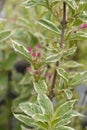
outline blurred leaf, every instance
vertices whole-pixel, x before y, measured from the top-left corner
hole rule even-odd
[[[17,57],[17,56],[13,51],[11,54],[10,53],[8,57],[5,61],[4,64],[4,68],[7,70],[9,70],[13,68],[15,61]]]
[[[68,99],[71,99],[73,96],[72,90],[71,92],[69,89],[64,89],[64,91]]]
[[[21,126],[21,129],[24,130],[32,130],[23,126]]]
[[[57,130],[76,130],[72,128],[67,126],[60,126],[54,129]]]
[[[5,30],[7,31],[0,31],[0,42],[2,42],[8,39],[8,37],[9,39],[11,35],[11,31],[9,30]]]
[[[46,62],[48,63],[52,62],[56,62],[60,60],[61,56],[60,54],[53,54],[51,55],[46,58]]]
[[[43,0],[28,0],[24,2],[23,5],[24,6],[27,8],[32,7],[39,5],[47,7],[47,3],[46,0],[41,1]]]
[[[64,126],[69,124],[71,122],[70,118],[66,118],[62,119],[64,118],[60,119],[60,118],[56,120],[55,119],[54,124],[56,128],[60,126],[60,125]]]
[[[83,83],[87,82],[87,71],[80,73],[76,75],[74,75],[74,76],[70,82],[69,82],[71,86],[75,86],[80,85]]]
[[[24,102],[26,103],[22,103],[19,105],[21,110],[26,114],[29,116],[31,116],[31,117],[38,113],[42,113],[40,106],[36,105],[38,104],[32,103],[28,103]]]
[[[67,50],[65,50],[64,55],[64,56],[68,56],[73,55],[76,51],[77,47],[75,45],[73,46]]]
[[[25,58],[28,62],[30,62],[30,58],[31,58],[29,51],[22,45],[18,43],[17,42],[12,40],[12,46],[15,51],[20,55]]]
[[[30,126],[34,127],[34,123],[33,119],[29,118],[30,117],[19,113],[13,113],[15,117],[16,118],[20,121],[28,126]]]
[[[38,22],[38,23],[47,29],[54,32],[58,34],[60,34],[60,31],[56,25],[50,21],[46,19],[40,19]]]
[[[84,116],[75,110],[71,110],[67,112],[63,117],[63,119],[67,118],[71,119],[70,118],[77,116]]]
[[[45,94],[47,91],[47,86],[45,81],[43,80],[42,79],[39,83],[33,82],[35,91],[39,94]]]
[[[49,120],[50,119],[46,116],[48,115],[42,114],[35,114],[33,117],[34,120],[42,122],[48,122]]]
[[[30,32],[29,31],[30,39],[30,44],[31,42],[32,46],[36,46],[39,42],[38,38],[33,34]]]
[[[23,77],[19,83],[19,85],[24,85],[31,84],[33,79],[32,80],[32,76],[28,73],[26,73]]]
[[[87,1],[85,0],[81,2],[79,2],[78,10],[82,12],[85,11],[87,11]]]
[[[75,33],[70,36],[70,39],[71,41],[76,40],[87,40],[87,33],[83,32],[79,32],[81,33]]]
[[[73,106],[76,101],[77,100],[70,100],[72,101],[68,101],[58,107],[54,114],[54,116],[55,116],[59,118],[59,117],[63,117],[67,112],[73,109]]]
[[[59,79],[59,83],[58,87],[59,89],[63,89],[64,87],[65,81],[61,76]]]
[[[38,102],[42,109],[45,114],[49,115],[49,117],[52,117],[54,109],[53,111],[53,105],[49,98],[44,94],[42,95],[39,94],[38,97]]]
[[[62,77],[67,83],[68,81],[68,74],[64,69],[60,68],[58,68],[57,70],[58,76],[59,74],[61,78]]]
[[[79,14],[78,17],[82,22],[87,22],[87,13],[86,12],[82,14]]]
[[[73,61],[68,61],[65,63],[61,65],[68,68],[73,68],[82,66],[84,65],[77,63],[79,62]]]
[[[51,4],[52,7],[59,3],[61,1],[59,0],[54,0]]]
[[[44,130],[48,128],[48,124],[47,123],[38,121],[37,123],[36,121],[36,125],[40,128]]]
[[[75,0],[66,0],[66,2],[71,9],[76,10],[77,9],[77,5]]]
[[[32,94],[32,86],[30,85],[31,86],[26,85],[28,86],[21,86],[22,88],[16,91],[21,94],[19,95],[21,96],[19,96],[13,101],[13,105],[16,106],[17,106],[21,103],[27,100],[28,101]],[[18,84],[17,83],[17,88],[19,88]]]

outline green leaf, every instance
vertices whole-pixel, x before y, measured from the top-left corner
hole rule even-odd
[[[57,124],[56,122],[56,127],[58,127],[60,125],[68,125],[71,121],[71,120],[73,117],[82,116],[81,114],[74,110],[72,110],[68,111],[62,118],[59,118]]]
[[[29,130],[31,129],[24,127],[22,124],[21,129],[24,130]]]
[[[80,85],[83,83],[87,82],[87,71],[80,73],[74,76],[70,82],[69,82],[71,86],[75,86]]]
[[[27,7],[25,8],[33,7],[39,5],[47,7],[47,3],[46,0],[41,1],[43,0],[28,0],[24,2],[23,1],[23,6]]]
[[[49,120],[50,119],[46,116],[48,115],[42,114],[35,114],[32,118],[37,121],[44,122],[48,122]]]
[[[51,4],[52,7],[56,5],[61,1],[59,0],[54,0]]]
[[[71,99],[73,96],[72,90],[71,92],[69,89],[64,89],[64,91],[68,99]]]
[[[71,122],[70,118],[63,118],[65,119],[61,118],[63,119],[59,118],[57,119],[53,122],[55,127],[60,127],[58,126],[62,125],[65,126],[63,125],[67,125]]]
[[[71,119],[70,118],[78,116],[84,116],[82,115],[78,112],[75,110],[71,110],[67,112],[63,117],[63,119],[67,118]]]
[[[66,2],[68,5],[72,10],[76,10],[77,9],[77,5],[75,1],[76,0],[66,0]]]
[[[28,126],[30,126],[34,127],[34,120],[25,115],[21,114],[17,113],[19,114],[13,113],[15,117],[16,118],[20,121]]]
[[[65,81],[61,76],[59,79],[59,83],[58,87],[60,90],[64,88],[64,85],[66,85]]]
[[[67,126],[60,126],[54,129],[57,130],[76,130],[72,128]]]
[[[22,111],[29,116],[31,116],[31,117],[38,113],[42,113],[40,106],[36,105],[38,104],[32,103],[21,103],[19,106]]]
[[[65,63],[61,65],[68,68],[73,68],[82,66],[84,65],[77,63],[79,62],[73,61],[68,61]]]
[[[11,35],[11,31],[9,30],[4,30],[6,31],[1,31],[0,34],[0,42],[2,42],[8,39],[8,37],[9,39]]]
[[[65,50],[64,55],[64,56],[68,56],[73,55],[76,51],[77,47],[75,45],[73,46],[67,50]]]
[[[4,70],[8,70],[13,69],[14,63],[15,65],[15,61],[17,57],[17,55],[13,52],[11,53],[10,53],[8,57],[5,61],[3,67],[6,69]]]
[[[56,54],[52,54],[54,55],[51,55],[46,58],[46,62],[48,63],[52,62],[56,62],[60,60],[61,56],[62,55]]]
[[[17,42],[12,40],[12,46],[15,51],[20,55],[26,59],[26,60],[30,62],[30,58],[31,58],[29,51],[21,44],[17,43]]]
[[[31,84],[33,79],[32,80],[32,76],[28,73],[26,73],[23,77],[19,83],[19,85],[24,85]]]
[[[58,68],[57,70],[58,76],[59,74],[61,78],[62,77],[67,83],[68,81],[68,76],[67,72],[63,69],[62,68]]]
[[[38,22],[38,23],[47,29],[54,32],[58,34],[60,34],[60,31],[56,25],[50,21],[46,19],[40,19]]]
[[[87,33],[83,32],[79,32],[81,33],[75,33],[70,36],[70,40],[72,41],[73,40],[87,40]]]
[[[77,100],[70,100],[72,101],[68,101],[61,105],[59,106],[61,107],[58,107],[54,114],[54,116],[60,118],[58,117],[63,117],[67,112],[73,109],[73,106],[76,101]]]
[[[85,0],[81,2],[79,2],[78,11],[80,11],[79,14],[84,13],[87,11],[87,1]]]
[[[30,32],[29,33],[30,39],[30,43],[32,43],[32,46],[35,47],[36,47],[36,46],[39,42],[38,37],[34,36],[36,35]]]
[[[85,13],[78,15],[78,18],[83,22],[87,22],[87,13],[85,11]],[[86,2],[86,4],[87,4],[87,3]]]
[[[48,124],[44,122],[39,122],[41,121],[35,123],[37,127],[41,128],[41,130],[45,130],[48,129]]]
[[[49,115],[50,119],[52,117],[54,109],[53,111],[53,105],[49,98],[44,94],[42,95],[39,94],[38,97],[38,102],[41,107],[43,112],[48,115]]]
[[[47,93],[47,86],[45,81],[43,80],[42,79],[39,83],[35,82],[33,82],[35,91],[39,94],[43,94]]]

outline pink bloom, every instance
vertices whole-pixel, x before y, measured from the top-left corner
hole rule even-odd
[[[36,53],[34,52],[32,52],[32,56],[35,57],[36,57]]]
[[[45,77],[49,77],[49,73],[47,71],[45,74]]]
[[[41,53],[39,51],[37,54],[38,59],[39,58],[41,58]]]
[[[82,29],[87,28],[87,23],[83,23],[85,24],[81,24],[78,28],[78,30]]]
[[[35,74],[37,75],[41,72],[38,70],[39,69],[35,70]]]
[[[48,72],[45,73],[45,78],[49,78],[47,79],[50,80],[52,76],[50,76],[52,75]]]
[[[40,48],[40,44],[37,44],[36,49],[37,50],[41,49]]]
[[[31,67],[29,66],[30,67],[26,67],[26,72],[30,72],[31,71]]]
[[[29,47],[28,50],[30,53],[31,55],[33,52],[33,51],[32,47]]]

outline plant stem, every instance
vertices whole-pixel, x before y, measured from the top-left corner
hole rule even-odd
[[[62,47],[64,43],[64,36],[66,24],[66,4],[67,3],[63,2],[63,18],[61,23],[62,25],[62,31],[61,38],[60,47]]]
[[[57,72],[55,68],[54,73],[52,83],[51,90],[49,96],[50,99],[52,100],[54,96],[54,94],[53,90],[55,85],[57,74]],[[58,67],[59,66],[59,62],[56,62],[56,66]]]
[[[60,47],[61,49],[64,43],[64,36],[66,23],[66,4],[67,3],[63,2],[63,13],[62,26],[62,31],[61,38]],[[50,99],[52,100],[55,95],[53,91],[55,85],[57,74],[57,72],[55,68],[54,73],[52,83],[51,90],[49,96]],[[56,62],[56,67],[60,66],[59,65],[59,61]]]

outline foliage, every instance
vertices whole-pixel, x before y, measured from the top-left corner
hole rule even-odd
[[[6,91],[9,85],[8,75],[10,71],[14,74],[10,83],[12,87],[12,92],[16,92],[19,96],[13,101],[12,99],[8,104],[10,108],[13,103],[12,110],[13,114],[17,119],[23,123],[22,130],[32,129],[43,130],[74,130],[74,126],[72,123],[72,117],[82,116],[74,107],[77,100],[73,100],[74,96],[73,90],[76,86],[87,82],[87,71],[83,69],[84,66],[76,60],[82,61],[79,55],[75,60],[76,53],[78,49],[81,50],[81,42],[87,40],[86,26],[87,20],[86,14],[87,12],[87,7],[86,9],[87,4],[86,0],[82,2],[78,0],[42,0],[27,0],[22,3],[20,14],[16,15],[14,19],[10,19],[11,27],[4,28],[6,25],[6,21],[1,21],[1,24],[5,24],[3,28],[3,31],[0,31],[0,41],[1,43],[0,48],[1,52],[1,57],[0,72],[2,72],[2,76],[0,76],[1,81],[0,82],[0,87],[2,96],[6,101],[7,96]],[[27,72],[23,75],[18,74],[14,72],[13,66],[15,62],[20,56],[29,63],[26,69]],[[8,98],[6,102],[9,102],[10,98]],[[12,45],[8,46],[9,42]],[[13,48],[16,53],[11,49]],[[3,47],[3,43],[6,45]],[[18,53],[19,57],[16,57]],[[85,43],[82,44],[85,46]],[[9,30],[6,28],[10,28]]]

